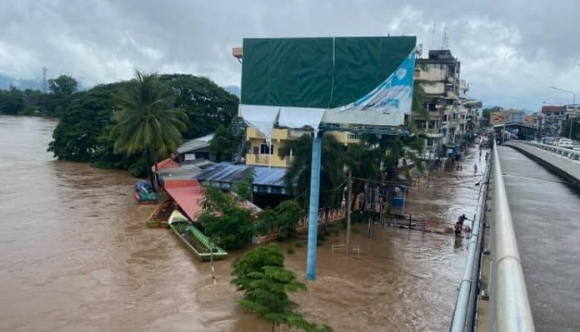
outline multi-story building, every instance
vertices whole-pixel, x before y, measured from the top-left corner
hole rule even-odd
[[[293,159],[293,151],[289,147],[289,142],[303,135],[308,132],[301,130],[279,129],[273,129],[270,145],[266,142],[266,137],[254,127],[248,127],[246,130],[246,137],[248,149],[245,156],[245,161],[246,165],[253,166],[290,167]],[[344,132],[332,132],[336,139],[346,147],[353,144],[360,144],[360,139],[359,134]]]
[[[415,78],[424,92],[422,97],[424,106],[429,115],[428,119],[424,118],[419,112],[413,111],[411,115],[419,127],[424,129],[427,138],[426,147],[428,158],[438,157],[442,150],[443,145],[451,145],[459,143],[459,138],[466,133],[469,109],[462,104],[460,98],[461,91],[466,92],[468,88],[466,84],[461,85],[460,79],[460,61],[453,57],[450,50],[431,50],[427,59],[416,59]]]
[[[494,112],[490,113],[490,125],[493,126],[506,123],[506,113],[502,111],[498,112]]]

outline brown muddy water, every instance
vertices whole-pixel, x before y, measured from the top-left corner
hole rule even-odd
[[[216,263],[217,283],[211,282],[209,265],[198,262],[168,230],[148,229],[144,223],[153,207],[136,205],[132,195],[133,179],[125,172],[94,169],[85,164],[55,161],[46,150],[56,123],[48,119],[0,116],[0,331],[269,331],[269,327],[235,306],[236,294],[229,285],[230,264],[238,253],[227,259]],[[337,331],[444,331],[448,328],[465,259],[467,241],[444,235],[390,228],[383,230],[375,227],[372,239],[365,238],[366,225],[356,225],[359,233],[353,235],[352,243],[360,246],[363,254],[347,256],[331,252],[331,243],[343,241],[344,234],[330,237],[325,246],[319,248],[317,281],[307,283],[311,291],[294,296],[308,319],[331,325]],[[452,222],[461,213],[473,213],[478,192],[467,188],[473,179],[473,169],[466,166],[463,172],[430,176],[430,187],[412,191],[405,211],[438,222]],[[306,248],[296,248],[296,254],[287,256],[287,264],[304,280]]]

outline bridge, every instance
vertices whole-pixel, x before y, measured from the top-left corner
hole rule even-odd
[[[451,331],[576,331],[580,331],[580,188],[580,151],[558,148],[533,142],[510,141],[494,149],[487,197],[482,197],[475,227],[470,239],[467,266],[459,290]]]

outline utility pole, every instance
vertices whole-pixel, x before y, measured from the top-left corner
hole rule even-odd
[[[347,187],[347,219],[346,240],[346,244],[345,248],[346,254],[347,256],[349,251],[350,246],[350,242],[351,222],[351,217],[352,195],[352,174],[350,169],[349,168],[349,173]]]
[[[47,93],[47,73],[48,69],[47,67],[43,67],[42,70],[43,74],[42,85],[43,93]]]

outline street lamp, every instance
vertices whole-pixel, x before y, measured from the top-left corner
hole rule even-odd
[[[573,103],[572,103],[574,106],[575,102],[576,96],[575,92],[559,88],[554,86],[550,86],[550,88],[561,91],[565,92],[570,93],[573,95]]]

